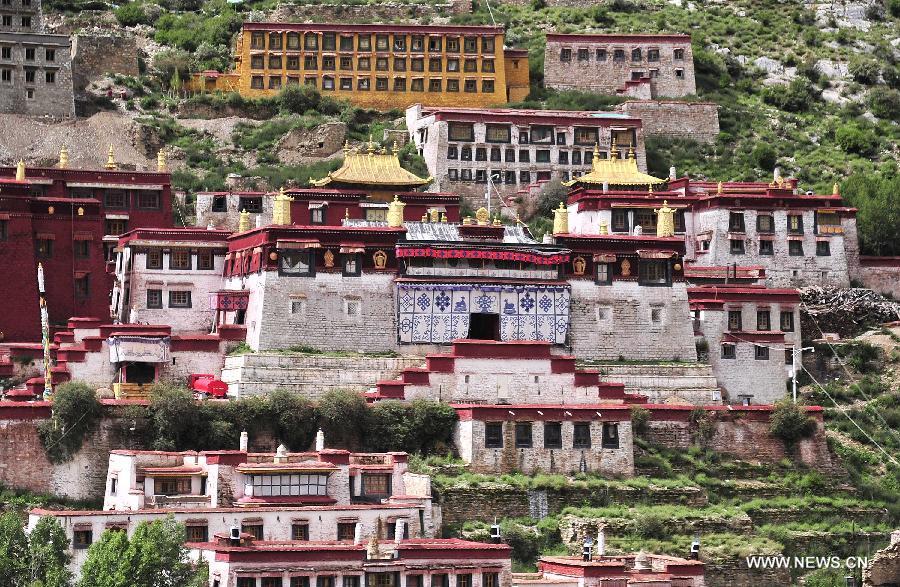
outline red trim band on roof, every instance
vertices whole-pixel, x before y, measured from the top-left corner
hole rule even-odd
[[[370,32],[401,33],[416,33],[425,35],[450,34],[490,34],[495,35],[504,34],[504,28],[499,26],[479,25],[448,25],[444,26],[432,25],[423,25],[365,24],[335,23],[281,23],[259,22],[246,22],[241,26],[245,30],[316,32],[330,32],[347,33]]]
[[[548,33],[545,38],[549,42],[559,41],[580,42],[652,42],[673,41],[686,43],[690,43],[691,38],[690,34],[607,34],[577,34],[555,33]]]
[[[423,247],[398,247],[396,251],[397,258],[417,257],[478,259],[504,260],[528,262],[544,265],[550,265],[568,262],[570,257],[569,253],[561,253],[545,255],[515,251],[505,251],[474,249]]]

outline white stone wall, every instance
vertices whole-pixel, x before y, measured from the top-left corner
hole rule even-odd
[[[455,434],[455,440],[461,458],[469,464],[472,471],[487,473],[518,471],[528,474],[544,473],[576,473],[582,471],[597,473],[608,476],[632,476],[634,472],[632,428],[629,421],[618,422],[619,448],[602,448],[602,421],[591,421],[591,448],[583,449],[573,448],[574,424],[570,421],[562,422],[562,449],[544,449],[544,422],[532,422],[532,448],[515,448],[515,422],[510,421],[504,422],[504,440],[502,448],[485,448],[485,422],[476,420],[459,422]]]
[[[573,280],[569,282],[573,291],[570,312],[570,342],[573,354],[580,359],[616,360],[620,357],[627,359],[697,361],[685,282],[675,282],[670,286],[657,287],[641,286],[636,282],[615,281],[609,286],[598,285],[590,280]],[[657,323],[651,322],[651,309],[662,309],[661,320]]]
[[[224,194],[218,193],[200,192],[195,195],[195,226],[202,228],[212,227],[234,231],[238,230],[241,209],[240,205],[241,195],[236,193],[230,193]],[[272,196],[259,195],[262,199],[262,213],[250,213],[251,227],[255,227],[258,223],[263,226],[271,224],[273,211],[272,206]],[[214,197],[224,195],[226,202],[226,211],[218,212],[212,212]]]

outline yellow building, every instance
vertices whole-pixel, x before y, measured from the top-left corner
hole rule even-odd
[[[188,87],[194,91],[236,91],[246,98],[276,95],[285,84],[311,84],[325,95],[348,99],[355,105],[386,110],[422,103],[432,106],[486,107],[524,99],[528,92],[528,56],[526,50],[504,50],[504,28],[495,26],[432,26],[424,25],[245,23],[238,37],[234,71],[229,73],[207,72],[195,74]]]

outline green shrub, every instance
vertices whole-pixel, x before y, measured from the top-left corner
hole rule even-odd
[[[877,83],[880,73],[880,66],[876,60],[869,58],[858,57],[851,61],[848,67],[848,71],[854,80],[859,83],[867,85],[871,85]]]
[[[806,112],[819,100],[820,92],[808,78],[798,77],[787,86],[777,85],[764,88],[763,97],[765,102],[788,112]]]
[[[777,160],[777,154],[774,148],[767,142],[759,142],[753,149],[751,153],[751,158],[756,168],[765,171],[769,171],[775,168]]]
[[[793,403],[790,399],[785,398],[776,403],[770,417],[769,431],[771,435],[781,439],[787,446],[791,446],[800,440],[811,436],[816,431],[816,421],[808,415],[802,405]]]
[[[649,430],[650,412],[648,409],[635,406],[632,406],[631,411],[631,420],[633,432],[636,436],[642,436]]]
[[[900,91],[893,89],[879,86],[871,90],[868,97],[869,106],[873,114],[880,118],[888,120],[895,120],[900,119]]]
[[[849,153],[854,153],[862,155],[871,154],[877,147],[878,142],[876,137],[873,132],[855,123],[850,123],[841,126],[835,132],[835,140],[840,147]]]
[[[63,463],[69,461],[80,448],[87,433],[93,430],[102,413],[102,406],[93,388],[83,383],[67,382],[58,386],[53,395],[52,415],[50,419],[39,424],[38,433],[49,460],[55,463]]]
[[[135,2],[129,2],[120,6],[113,11],[120,24],[124,26],[133,26],[142,24],[149,25],[153,24],[152,20],[148,15],[142,2],[133,1]]]

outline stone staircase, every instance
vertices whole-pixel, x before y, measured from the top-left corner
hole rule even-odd
[[[662,404],[672,403],[704,405],[721,403],[722,396],[711,366],[707,364],[698,363],[670,364],[665,363],[651,364],[592,363],[587,365],[598,370],[604,380],[624,384],[626,393],[647,395],[649,403]]]
[[[336,389],[364,392],[373,387],[379,380],[396,378],[404,369],[418,367],[424,364],[424,358],[416,356],[389,357],[312,355],[262,352],[225,357],[221,378],[229,387],[229,396],[236,397],[267,394],[277,389],[282,389],[302,394],[311,399],[316,399],[329,390]]]

